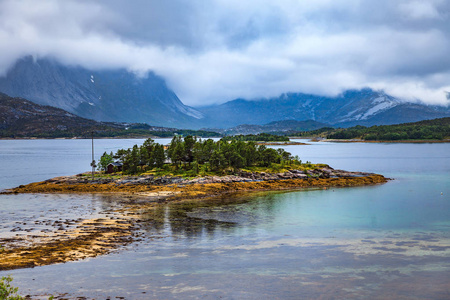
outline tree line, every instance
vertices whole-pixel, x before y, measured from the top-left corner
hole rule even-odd
[[[328,134],[326,138],[333,139],[350,139],[359,138],[370,141],[376,141],[415,140],[441,140],[450,137],[450,118],[442,118],[439,119],[424,121],[413,123],[409,123],[394,125],[386,125],[366,127],[362,126],[357,126],[345,129],[336,130],[336,131]]]
[[[187,136],[183,138],[180,136],[174,136],[171,142],[166,148],[162,145],[149,138],[140,146],[136,145],[128,149],[120,149],[115,153],[109,154],[105,152],[99,160],[98,169],[105,171],[108,165],[115,161],[122,164],[122,172],[125,174],[137,174],[155,168],[163,168],[171,165],[175,170],[190,171],[194,174],[198,173],[200,169],[215,172],[219,172],[230,168],[234,170],[246,167],[268,167],[275,163],[288,163],[299,162],[299,158],[293,156],[288,152],[283,149],[277,149],[269,148],[264,145],[256,145],[254,141],[247,142],[236,140],[229,141],[224,139],[217,141],[210,139],[203,140],[193,136]]]
[[[329,139],[360,139],[370,141],[384,141],[407,140],[441,140],[446,138],[450,138],[450,117],[431,120],[426,120],[418,122],[393,125],[383,125],[367,127],[358,125],[350,128],[339,128],[325,127],[320,129],[307,132],[302,132],[292,135],[301,136],[314,136],[325,137]]]

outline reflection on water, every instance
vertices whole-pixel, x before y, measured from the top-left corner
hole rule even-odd
[[[449,283],[450,267],[450,145],[355,145],[344,144],[332,145],[321,144],[292,148],[305,160],[312,160],[307,155],[313,155],[332,165],[346,164],[350,170],[377,171],[395,179],[383,185],[363,187],[285,192],[269,192],[254,194],[244,194],[205,201],[185,201],[143,210],[138,241],[126,248],[108,255],[77,262],[0,273],[0,277],[11,273],[22,292],[31,294],[68,293],[67,297],[83,296],[99,299],[122,297],[129,299],[174,299],[187,298],[218,299],[318,299],[350,298],[391,299],[448,299],[450,295]],[[0,197],[0,203],[6,208],[0,212],[1,218],[12,224],[24,218],[39,217],[41,213],[47,218],[71,218],[76,215],[108,214],[123,202],[132,201],[111,196],[74,196],[17,195],[10,198]],[[2,234],[11,229],[11,225],[4,225]],[[404,159],[396,159],[401,151],[405,152]],[[429,153],[436,156],[430,160]]]

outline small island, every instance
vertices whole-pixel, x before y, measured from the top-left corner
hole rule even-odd
[[[111,216],[103,218],[58,221],[58,228],[50,233],[0,240],[2,246],[0,270],[33,267],[82,259],[108,253],[135,240],[144,212],[154,209],[163,203],[175,203],[179,202],[221,199],[225,197],[231,198],[246,192],[292,190],[308,188],[327,189],[333,187],[349,187],[385,183],[388,179],[378,174],[337,170],[325,164],[315,164],[304,162],[282,149],[269,148],[264,145],[257,145],[255,141],[246,142],[238,140],[220,140],[216,142],[211,139],[202,140],[192,136],[175,136],[167,147],[148,139],[140,146],[136,145],[130,149],[121,149],[114,153],[104,153],[97,164],[98,172],[59,177],[13,188],[4,192],[11,194],[26,193],[99,194],[114,197],[121,202],[121,208],[110,212]]]
[[[104,153],[101,157],[95,173],[86,173],[70,176],[59,177],[10,189],[6,193],[125,193],[151,195],[159,198],[159,200],[188,199],[214,196],[219,194],[251,190],[273,190],[312,187],[345,186],[372,184],[385,182],[386,178],[378,174],[337,170],[325,164],[314,164],[304,161],[281,148],[277,149],[269,148],[254,141],[244,141],[240,139],[224,138],[216,142],[211,139],[204,140],[191,136],[174,136],[169,146],[160,145],[149,138],[140,146],[136,145],[129,149],[120,149],[115,153]]]

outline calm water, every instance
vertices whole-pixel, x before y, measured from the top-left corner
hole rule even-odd
[[[332,167],[354,171],[378,172],[395,180],[379,186],[255,194],[194,205],[167,205],[146,215],[148,222],[144,223],[144,240],[109,255],[77,262],[0,273],[13,275],[15,283],[23,294],[69,293],[67,297],[83,296],[99,299],[122,297],[129,299],[218,299],[333,299],[337,298],[384,299],[450,299],[450,144],[363,144],[315,143],[307,146],[287,146],[287,151],[300,156],[303,161],[329,163]],[[88,170],[90,161],[90,140],[35,140],[31,141],[0,141],[1,189],[55,176],[73,174]],[[99,196],[31,195],[9,195],[0,197],[1,236],[7,236],[15,222],[38,217],[52,219],[57,212],[67,219],[107,213],[115,204],[111,199]],[[132,146],[142,140],[97,140],[96,145],[96,159],[104,152]]]

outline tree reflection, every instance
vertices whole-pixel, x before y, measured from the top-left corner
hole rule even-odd
[[[225,232],[232,230],[237,224],[234,222],[229,222],[201,217],[193,217],[189,215],[193,210],[211,205],[207,203],[201,203],[197,202],[192,202],[173,204],[164,205],[153,208],[146,211],[142,214],[143,226],[148,232],[160,234],[165,232],[165,233],[176,236],[183,236],[188,238],[192,238],[201,236],[205,236],[209,238],[213,238],[217,232]]]
[[[193,200],[177,202],[165,204],[156,204],[144,198],[119,196],[115,195],[98,195],[95,199],[102,202],[101,206],[105,210],[111,210],[123,204],[138,210],[138,221],[141,228],[148,232],[149,237],[168,235],[176,237],[196,238],[201,237],[209,239],[213,239],[218,235],[230,234],[240,226],[256,225],[261,222],[268,223],[272,222],[277,212],[277,206],[280,199],[279,194],[281,193],[264,192],[262,193],[237,193],[230,195],[203,200]]]

